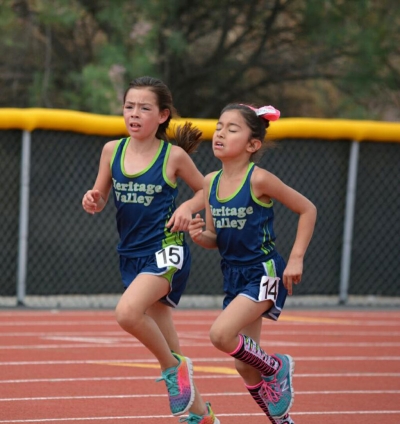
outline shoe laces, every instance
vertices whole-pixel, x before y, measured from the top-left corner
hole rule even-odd
[[[263,391],[263,393],[269,402],[276,404],[280,399],[282,395],[281,387],[277,381],[276,376],[273,380],[269,381],[264,381],[264,383],[262,387]]]
[[[171,373],[162,374],[161,378],[156,379],[156,382],[165,381],[169,395],[172,396],[179,396],[179,390],[177,382],[176,372],[169,372]]]

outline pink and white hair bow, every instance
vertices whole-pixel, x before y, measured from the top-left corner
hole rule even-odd
[[[261,117],[264,119],[271,121],[275,121],[279,119],[280,117],[280,111],[270,105],[268,106],[264,106],[260,108],[255,108],[251,106],[247,105],[244,106],[246,106],[253,110],[256,114],[256,115]]]
[[[270,121],[275,121],[279,119],[280,117],[280,111],[269,105],[270,106],[264,106],[255,110],[257,116],[261,116],[261,117]]]

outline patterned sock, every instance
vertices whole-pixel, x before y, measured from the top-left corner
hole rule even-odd
[[[262,393],[262,387],[264,382],[262,381],[255,386],[251,386],[245,385],[247,389],[257,404],[264,412],[267,416],[270,416],[268,408],[268,402],[263,397],[261,393]]]
[[[250,394],[257,404],[264,412],[271,422],[271,424],[283,424],[292,422],[290,419],[288,414],[281,418],[274,418],[270,415],[268,407],[268,399],[263,388],[264,382],[265,381],[261,381],[261,382],[254,386],[245,385]]]
[[[247,336],[239,334],[239,343],[237,347],[234,351],[230,353],[231,356],[253,367],[259,371],[262,375],[266,376],[270,376],[276,373],[280,366],[280,362],[276,358],[266,354],[258,344],[254,340]]]

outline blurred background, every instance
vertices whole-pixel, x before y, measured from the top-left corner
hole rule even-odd
[[[77,111],[109,117],[121,115],[123,94],[130,80],[143,74],[161,78],[171,89],[176,107],[182,117],[215,120],[223,106],[233,100],[258,105],[271,104],[281,110],[283,120],[299,117],[331,120],[339,129],[343,120],[385,122],[398,137],[373,139],[364,135],[362,143],[344,135],[333,139],[327,127],[326,135],[305,137],[301,134],[276,140],[275,146],[267,151],[259,163],[314,201],[319,212],[316,230],[306,258],[304,278],[289,302],[301,304],[400,304],[400,168],[400,64],[400,11],[397,0],[266,0],[262,1],[160,0],[0,0],[0,110],[36,108]],[[101,126],[88,134],[72,127],[60,131],[50,116],[45,126],[28,128],[25,121],[10,123],[10,114],[4,113],[0,118],[0,306],[63,307],[109,307],[114,305],[121,292],[116,245],[118,241],[112,203],[99,215],[89,216],[81,209],[81,197],[93,185],[103,143],[123,135],[123,131],[104,135]],[[192,272],[183,305],[220,307],[222,287],[218,252],[202,250],[190,242],[193,258]],[[297,217],[276,204],[277,248],[286,258],[294,239]],[[193,158],[203,174],[220,167],[206,140]],[[179,201],[185,200],[191,194],[182,186]]]
[[[285,117],[293,116],[361,119],[400,120],[400,11],[397,0],[154,0],[0,0],[0,74],[1,92],[0,107],[36,107],[70,109],[105,114],[120,114],[123,94],[130,79],[143,75],[159,76],[172,90],[177,108],[184,117],[215,118],[226,103],[237,100],[259,104],[278,104]]]

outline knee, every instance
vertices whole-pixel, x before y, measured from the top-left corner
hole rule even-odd
[[[132,333],[133,332],[137,322],[138,322],[138,318],[135,313],[132,309],[127,307],[126,305],[119,303],[116,308],[115,311],[115,315],[117,323],[119,324],[122,329],[130,333]]]
[[[210,330],[209,336],[212,343],[216,348],[222,351],[228,353],[232,351],[229,348],[230,342],[230,338],[226,331],[223,328],[216,326],[213,325]]]

